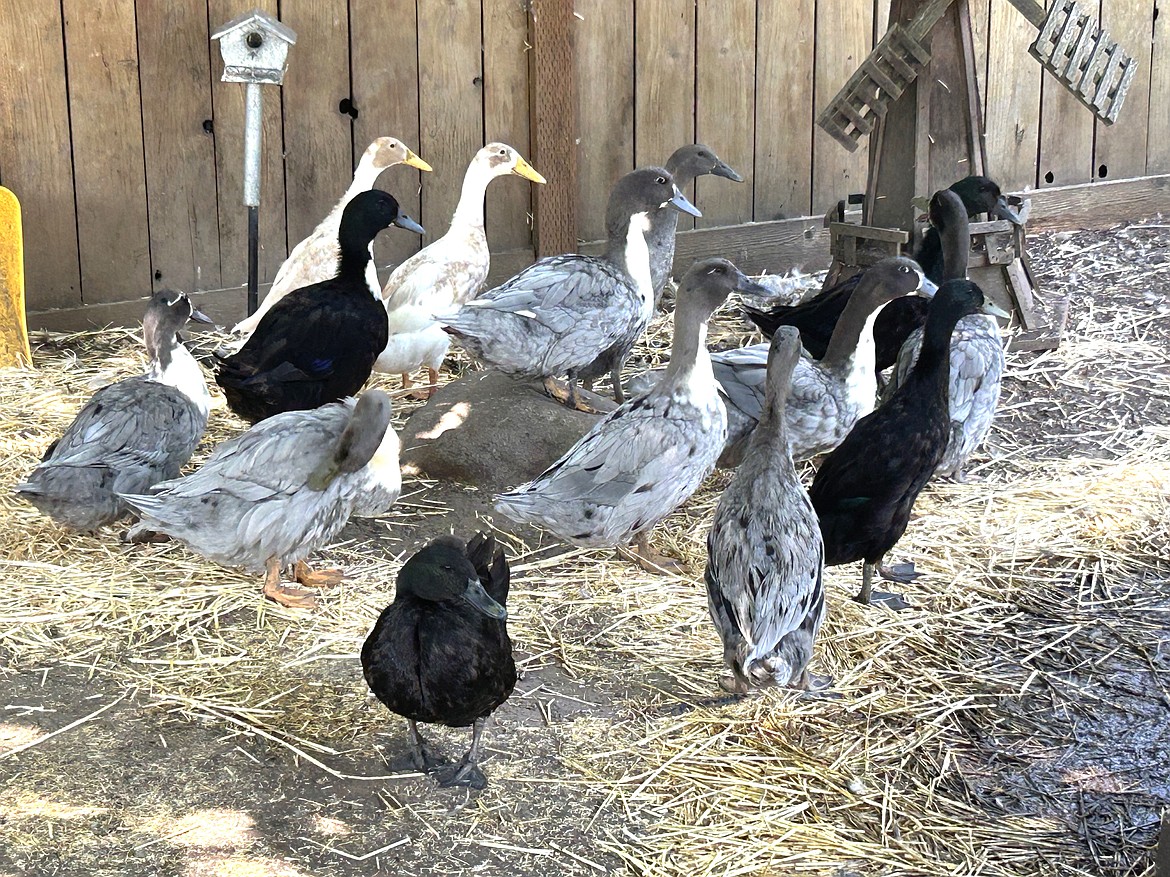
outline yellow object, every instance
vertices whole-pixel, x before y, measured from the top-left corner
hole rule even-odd
[[[0,186],[0,366],[31,365],[31,352],[29,347],[25,309],[23,243],[20,203],[13,192]]]

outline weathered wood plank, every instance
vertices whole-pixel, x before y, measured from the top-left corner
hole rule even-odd
[[[381,136],[396,137],[433,165],[435,160],[419,146],[419,108],[418,99],[417,29],[414,3],[387,3],[382,0],[349,0],[353,103],[359,114],[354,121],[354,165],[372,141]],[[393,194],[403,210],[416,219],[421,217],[421,177],[433,177],[406,165],[384,170],[377,185]],[[415,234],[389,232],[378,236],[374,246],[375,260],[384,282],[392,268],[419,250],[422,244],[421,238]],[[451,167],[436,171],[445,176],[461,173],[461,168]],[[447,229],[430,230],[440,236]]]
[[[1147,60],[1151,55],[1155,0],[1101,0],[1101,24],[1120,45],[1124,51],[1138,59],[1138,68],[1116,121],[1111,127],[1097,121],[1095,157],[1093,161],[1095,176],[1101,179],[1124,179],[1145,173],[1146,165],[1147,131],[1150,90],[1150,66]]]
[[[529,81],[528,24],[525,5],[514,0],[483,0],[484,90],[484,138],[486,142],[500,141],[511,145],[527,158],[532,155],[529,121]],[[507,177],[489,186],[486,201],[486,223],[491,250],[508,250],[532,245],[532,184],[517,177]]]
[[[815,0],[788,0],[782,3],[759,3],[757,12],[755,171],[751,183],[754,189],[754,219],[761,221],[804,215],[811,211],[813,83],[815,31]]]
[[[150,244],[154,289],[175,288],[188,290],[221,288],[219,228],[209,53],[206,0],[183,0],[169,3],[145,3],[137,5],[137,24]],[[131,287],[124,292],[135,295],[142,290]]]
[[[1104,228],[1118,223],[1137,221],[1170,211],[1170,175],[1153,175],[1144,177],[1114,181],[1104,181],[1074,186],[1048,188],[1029,192],[1024,196],[1032,199],[1032,207],[1028,222],[1029,228],[1035,230],[1055,230],[1085,228]]]
[[[995,179],[1007,190],[1036,185],[1036,161],[1039,133],[1041,67],[1027,51],[1037,32],[1020,13],[1007,2],[993,2],[991,6],[988,77],[985,126],[988,152],[988,175]]]
[[[81,273],[83,277],[83,300],[90,303],[124,299],[129,290],[151,289],[150,257],[134,5],[133,0],[65,0],[64,7],[72,137],[78,159],[74,164]]]
[[[222,60],[217,43],[212,49],[212,95],[216,144],[216,167],[220,236],[221,277],[224,287],[245,286],[247,279],[247,210],[243,203],[244,106],[246,88],[243,84],[222,82]],[[259,278],[262,283],[271,282],[288,253],[285,217],[283,143],[280,91],[275,87],[263,86],[260,208],[259,213]],[[208,14],[212,31],[239,14],[238,4],[228,0],[208,0]],[[301,45],[290,48],[290,64],[312,64],[311,54]],[[254,6],[274,16],[278,13],[276,0],[257,0]]]
[[[969,0],[969,8],[975,57],[976,74],[981,104],[986,119],[987,104],[986,102],[987,90],[988,45],[990,18],[990,6],[991,0]]]
[[[480,5],[459,0],[417,0],[419,77],[420,153],[436,170],[423,180],[422,223],[428,230],[425,242],[429,243],[446,232],[458,201],[467,164],[483,143],[482,82]]]
[[[634,167],[634,4],[627,0],[576,0],[574,23],[576,80],[578,115],[578,235],[584,240],[597,240],[605,236],[605,207],[612,184]]]
[[[635,0],[635,92],[634,144],[636,166],[662,165],[675,149],[695,140],[695,0]],[[680,217],[678,228],[682,230],[694,227],[693,219],[685,215]]]
[[[0,137],[0,178],[21,200],[24,237],[26,295],[29,309],[78,305],[82,300],[68,106],[60,8],[58,3],[0,4]]]
[[[756,0],[699,0],[697,7],[696,93],[696,140],[705,143],[745,178],[746,183],[738,184],[714,177],[702,177],[696,181],[696,204],[704,215],[695,225],[704,228],[750,221],[753,215],[752,204],[753,155],[755,135],[755,108]]]
[[[816,45],[814,111],[818,112],[826,106],[866,57],[872,45],[873,18],[874,8],[871,0],[841,0],[833,4],[818,4],[816,12]],[[819,126],[815,126],[813,141],[812,214],[823,213],[840,199],[851,193],[864,191],[868,160],[867,150],[859,149],[851,154]]]
[[[287,232],[290,248],[308,235],[330,211],[352,182],[353,163],[352,118],[339,110],[341,101],[350,97],[347,0],[281,0],[281,20],[297,32],[299,44],[292,51],[282,90],[285,167],[285,201]]]
[[[1163,9],[1154,21],[1152,50],[1149,63],[1151,76],[1148,116],[1147,156],[1146,172],[1150,174],[1170,172],[1170,11]]]

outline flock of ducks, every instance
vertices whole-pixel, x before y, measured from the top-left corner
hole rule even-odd
[[[918,493],[936,474],[963,478],[964,464],[991,428],[1003,366],[1003,343],[993,307],[966,277],[970,216],[986,213],[1018,222],[993,181],[974,176],[932,196],[929,230],[912,258],[888,258],[796,306],[744,310],[771,340],[736,350],[708,353],[707,322],[732,294],[766,296],[767,291],[724,258],[706,258],[689,267],[678,289],[670,364],[623,387],[623,366],[649,323],[670,273],[678,215],[700,213],[681,191],[699,174],[743,180],[706,145],[684,146],[661,167],[638,168],[615,182],[606,209],[607,244],[601,256],[567,254],[541,259],[495,289],[480,291],[490,268],[482,202],[490,181],[508,175],[545,182],[514,148],[491,142],[472,158],[450,229],[379,283],[370,253],[374,237],[391,226],[423,234],[390,194],[372,187],[381,171],[400,163],[429,172],[430,166],[396,139],[380,138],[367,150],[343,199],[287,260],[258,312],[234,327],[238,340],[217,350],[215,378],[229,405],[252,428],[216,447],[198,470],[178,476],[205,432],[210,402],[202,371],[179,333],[190,319],[208,321],[181,292],[158,292],[143,318],[149,371],[98,390],[16,491],[40,511],[72,530],[91,531],[129,514],[137,518],[125,537],[132,542],[171,537],[207,559],[264,575],[263,594],[287,607],[312,608],[315,587],[336,583],[341,571],[309,569],[306,559],[337,536],[351,515],[383,514],[400,496],[399,448],[388,394],[363,387],[374,370],[409,376],[425,367],[430,391],[452,340],[485,367],[542,384],[553,399],[589,411],[577,386],[609,374],[618,404],[538,478],[495,497],[495,508],[516,522],[536,525],[577,546],[616,546],[651,571],[679,571],[682,566],[650,545],[652,528],[689,498],[718,464],[738,469],[717,505],[707,540],[706,591],[728,669],[719,684],[738,695],[769,684],[811,690],[829,685],[808,672],[815,640],[825,616],[824,567],[863,560],[862,601],[905,607],[900,596],[873,591],[873,576],[907,581],[914,569],[883,564],[904,531]],[[446,783],[481,788],[486,781],[477,764],[484,722],[516,685],[516,671],[506,627],[509,563],[493,537],[480,533],[467,542],[445,535],[411,556],[398,573],[395,601],[379,616],[360,654],[366,681],[378,699],[409,722],[412,763]],[[473,727],[472,747],[458,764],[441,766],[418,732],[418,721]],[[793,464],[820,457],[807,491]],[[880,373],[893,369],[879,402]]]

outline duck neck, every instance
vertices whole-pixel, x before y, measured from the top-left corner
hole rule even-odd
[[[383,169],[375,167],[371,157],[363,155],[354,173],[352,182],[341,198],[335,205],[324,222],[329,224],[334,229],[338,227],[345,207],[361,192],[370,190]]]
[[[173,387],[193,402],[204,415],[209,414],[210,398],[202,371],[196,360],[181,341],[175,335],[167,342],[152,346],[152,359],[145,376],[151,380]]]
[[[474,161],[468,168],[463,181],[460,197],[451,222],[452,228],[456,225],[482,229],[484,225],[484,204],[487,187],[494,177],[488,168]]]
[[[697,380],[714,384],[714,377],[710,356],[706,346],[708,326],[707,318],[681,303],[676,312],[671,354],[662,384],[693,383]]]
[[[650,228],[650,215],[642,211],[630,217],[622,233],[611,234],[607,244],[606,259],[623,267],[632,280],[645,308],[653,309],[654,294],[650,274],[650,257],[647,234]]]
[[[956,215],[948,215],[939,235],[943,266],[941,283],[947,280],[967,278],[970,248],[969,220],[965,212],[956,212]]]
[[[949,356],[951,337],[957,323],[957,319],[937,319],[932,321],[928,318],[925,328],[918,358],[913,370],[917,380],[925,382],[945,404],[949,395],[948,389],[950,372]]]
[[[865,277],[854,291],[836,323],[821,363],[826,368],[838,369],[847,368],[852,364],[856,367],[859,359],[868,359],[868,366],[872,372],[875,358],[873,328],[881,308],[875,307],[872,297],[872,287],[865,283]]]

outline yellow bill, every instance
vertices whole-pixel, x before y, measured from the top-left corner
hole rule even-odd
[[[404,164],[418,169],[427,172],[433,171],[432,166],[407,147],[407,155],[404,161]]]
[[[542,184],[546,184],[546,179],[538,172],[522,157],[517,157],[517,161],[511,172],[536,183]]]

